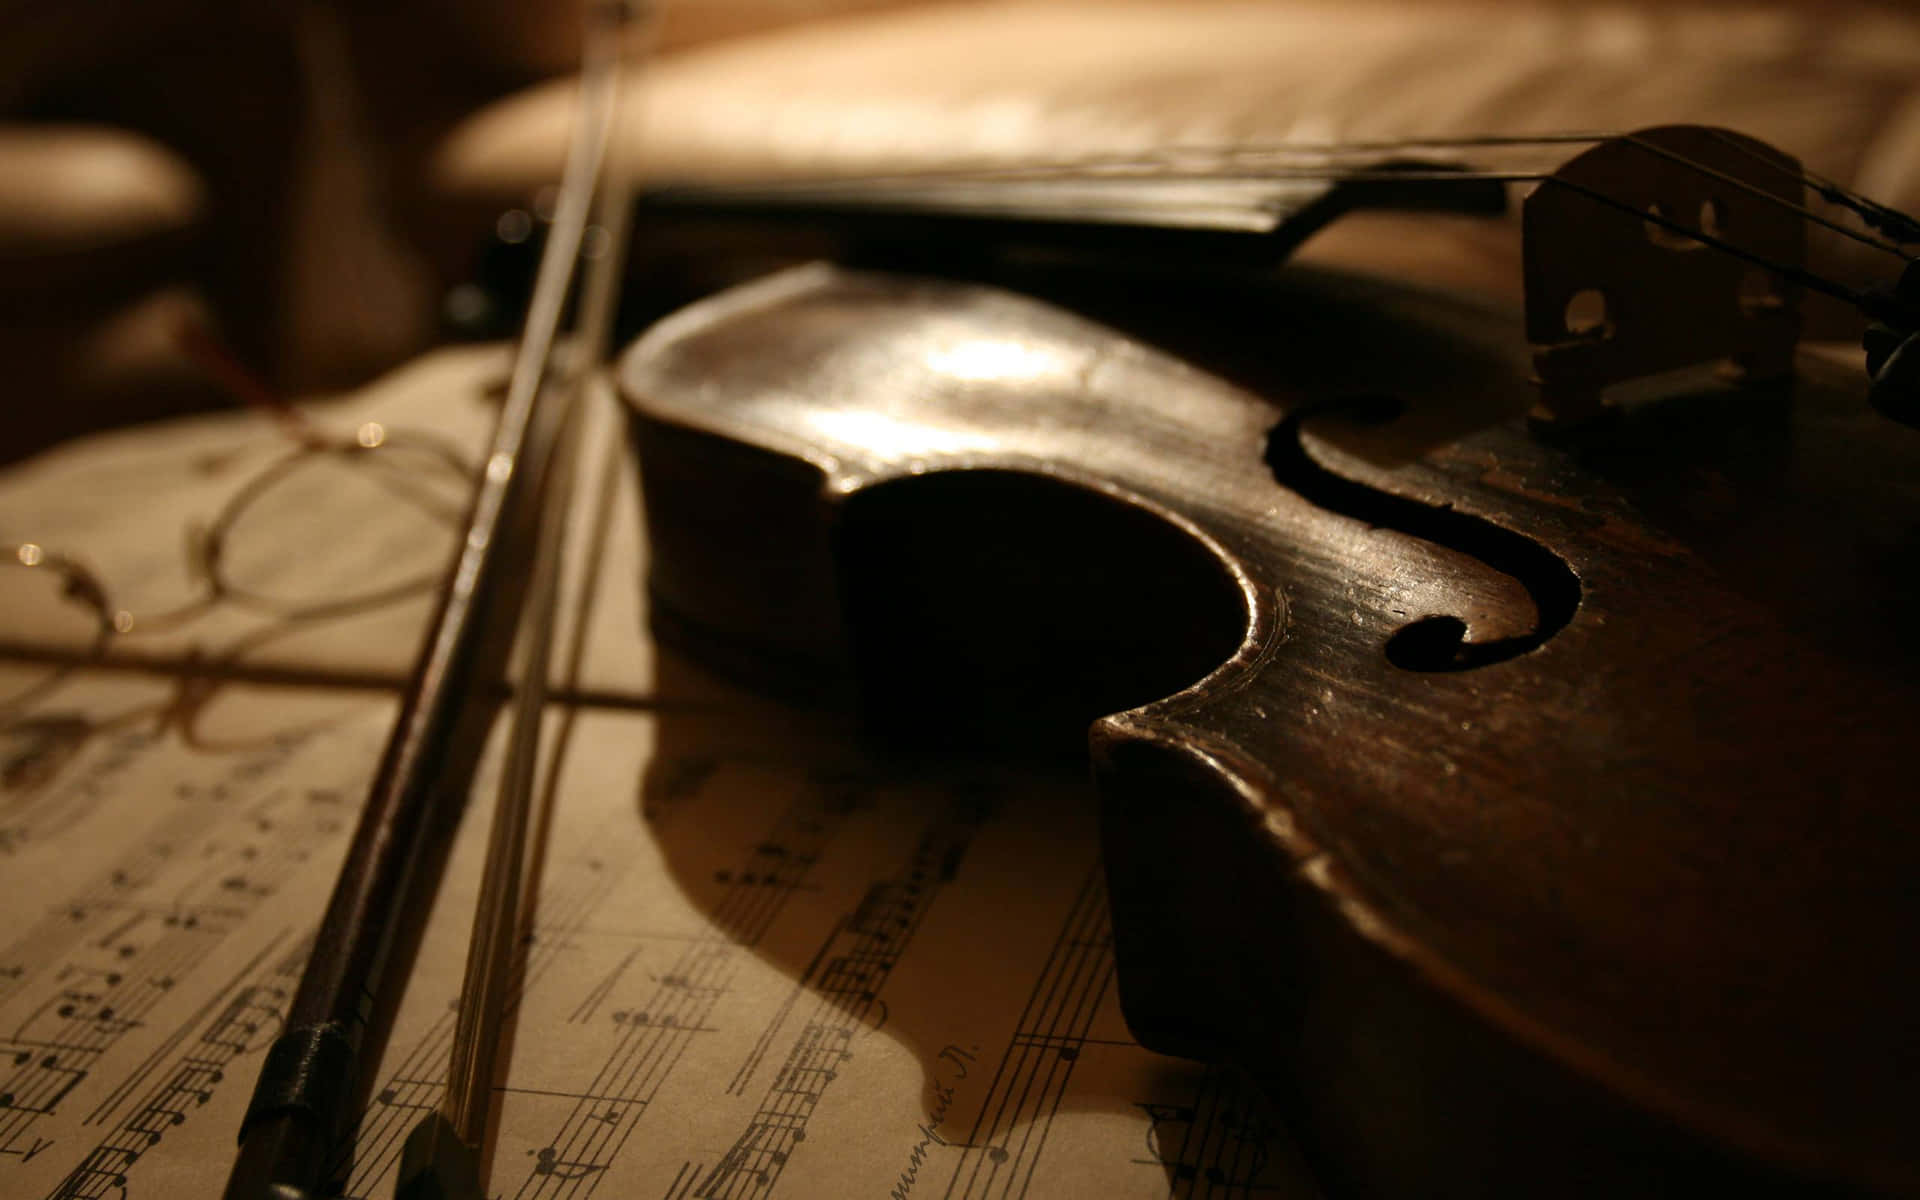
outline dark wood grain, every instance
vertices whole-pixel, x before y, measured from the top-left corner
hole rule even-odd
[[[1526,352],[1517,317],[1354,280],[1306,275],[1239,291],[1162,284],[1061,289],[1087,315],[990,287],[815,268],[795,270],[703,302],[653,330],[622,361],[646,487],[654,603],[663,636],[769,685],[829,702],[861,702],[892,735],[967,745],[1089,745],[1100,791],[1125,1010],[1141,1040],[1169,1052],[1242,1061],[1288,1100],[1334,1190],[1365,1195],[1692,1193],[1709,1181],[1754,1189],[1920,1192],[1920,981],[1912,783],[1919,437],[1867,411],[1857,370],[1805,355],[1793,386],[1739,392],[1691,381],[1641,389],[1607,430],[1557,445],[1527,434]]]

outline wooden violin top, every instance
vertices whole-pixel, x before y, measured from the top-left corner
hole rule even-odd
[[[944,744],[1075,742],[1090,722],[1128,1020],[1149,1046],[1244,1062],[1293,1104],[1310,1151],[1336,1185],[1363,1194],[1681,1190],[1705,1181],[1920,1192],[1916,845],[1920,839],[1907,763],[1920,696],[1913,685],[1917,435],[1867,411],[1857,371],[1808,354],[1787,389],[1652,388],[1609,430],[1557,445],[1527,433],[1524,350],[1507,315],[1325,276],[1228,291],[1145,283],[1077,290],[1074,310],[989,287],[811,267],[787,272],[695,305],[642,338],[620,367],[642,456],[660,632],[714,661],[794,691],[857,696],[889,733]]]

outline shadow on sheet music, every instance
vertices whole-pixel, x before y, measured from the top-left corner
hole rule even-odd
[[[1276,1115],[1232,1066],[1205,1066],[1152,1054],[1132,1040],[1119,1011],[1105,881],[1084,763],[996,760],[976,754],[914,755],[878,750],[842,720],[754,702],[724,712],[668,708],[653,714],[654,738],[639,789],[639,809],[674,885],[699,917],[698,931],[672,947],[645,999],[620,1011],[625,1026],[607,1061],[670,1062],[710,1073],[703,1090],[711,1131],[676,1175],[671,1197],[765,1196],[787,1175],[790,1195],[989,1196],[1302,1196],[1315,1194]],[[673,1095],[673,1083],[661,1069],[629,1074],[628,1102]],[[664,652],[658,668],[664,693],[690,693],[677,677],[699,670]],[[565,1130],[551,1142],[556,1162],[591,1144]],[[593,1151],[568,1158],[573,1170],[598,1165]],[[716,1053],[679,1047],[711,1035]]]

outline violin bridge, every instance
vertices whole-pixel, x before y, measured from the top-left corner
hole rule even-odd
[[[1603,141],[1572,159],[1542,182],[1524,202],[1522,214],[1526,328],[1538,387],[1534,422],[1553,428],[1581,427],[1605,415],[1605,388],[1621,382],[1718,359],[1737,381],[1756,382],[1790,375],[1799,328],[1799,288],[1785,274],[1801,270],[1806,256],[1802,174],[1798,161],[1744,135],[1702,126],[1664,126]]]

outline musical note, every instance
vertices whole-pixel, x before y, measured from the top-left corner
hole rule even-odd
[[[81,870],[69,888],[33,898],[46,907],[0,955],[0,1005],[10,1066],[0,1075],[0,1155],[34,1170],[0,1187],[6,1194],[111,1195],[124,1189],[180,1127],[234,1095],[232,1060],[258,1052],[277,1025],[291,979],[276,978],[286,963],[243,967],[250,980],[206,973],[231,950],[271,945],[286,934],[252,923],[294,878],[292,867],[328,836],[307,819],[304,797],[270,782],[296,754],[311,753],[311,741],[299,740],[237,758],[208,757],[198,778],[175,778],[145,793],[162,797],[119,830],[94,831],[99,844],[75,845],[73,855],[95,866]],[[171,737],[121,743],[115,770],[136,774],[170,754]],[[245,839],[227,835],[236,800],[248,803]],[[105,765],[87,758],[73,779]],[[242,962],[259,963],[261,950],[246,950]]]
[[[569,753],[593,770],[578,780],[565,771],[525,957],[491,1193],[520,1200],[575,1200],[584,1193],[647,1196],[886,1195],[931,1121],[915,1196],[938,1196],[1020,1018],[1020,1004],[1076,895],[1072,876],[1031,896],[1004,888],[1007,878],[1059,876],[1062,845],[1075,855],[1094,842],[1084,806],[981,805],[952,780],[855,765],[734,757],[660,733],[656,713],[635,710],[584,721]],[[347,830],[387,715],[380,698],[352,735],[318,737],[266,766],[267,755],[196,759],[161,744],[147,766],[157,804],[97,847],[75,845],[87,866],[45,895],[0,958],[0,1040],[25,1032],[36,1044],[0,1043],[0,1192],[25,1196],[159,1195],[163,1179],[194,1195],[217,1190],[222,1163],[194,1159],[236,1127],[264,1047],[281,1025],[303,950],[292,938],[327,898],[326,860]],[[413,1117],[439,1102],[457,978],[432,953],[463,938],[465,915],[455,906],[423,935],[423,961],[371,1086],[345,1194],[389,1196],[401,1138]],[[1018,1162],[1061,1171],[1162,1171],[1134,1164],[1151,1118],[1117,1120],[1109,1088],[1134,1088],[1160,1061],[1136,1048],[1055,1042],[1034,1049],[1069,1074],[1054,1121],[1074,1121],[1078,1097],[1099,1119]],[[634,800],[655,746],[684,766],[671,808],[644,812]],[[1020,980],[1007,997],[990,997],[940,964],[959,947]],[[962,1089],[952,1111],[919,1104],[921,1075]],[[1036,842],[1000,818],[1009,808],[1049,836]],[[837,1130],[865,1129],[861,1155],[841,1153]],[[448,895],[464,881],[462,841],[449,856]],[[1020,1151],[1011,1139],[975,1152],[984,1161]],[[846,1171],[847,1191],[820,1183]],[[1108,1054],[1131,1055],[1120,1073]]]
[[[606,1170],[605,1164],[560,1159],[555,1147],[547,1146],[527,1153],[537,1155],[533,1170],[536,1175],[570,1181],[585,1178]]]

